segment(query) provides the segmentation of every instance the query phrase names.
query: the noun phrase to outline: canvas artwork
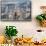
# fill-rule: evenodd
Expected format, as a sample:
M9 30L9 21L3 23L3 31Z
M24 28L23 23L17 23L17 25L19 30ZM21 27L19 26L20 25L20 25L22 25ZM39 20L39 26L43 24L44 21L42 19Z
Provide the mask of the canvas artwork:
M3 20L9 21L7 20L13 21L17 21L15 20L19 21L17 20L24 21L22 20L27 21L31 20L31 1L29 0L2 0L1 7L1 20L2 20L5 21Z

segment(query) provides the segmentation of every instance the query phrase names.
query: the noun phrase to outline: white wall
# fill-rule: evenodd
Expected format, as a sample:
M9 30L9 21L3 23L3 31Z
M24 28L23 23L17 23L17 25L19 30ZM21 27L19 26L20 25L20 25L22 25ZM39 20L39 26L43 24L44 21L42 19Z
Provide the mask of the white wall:
M5 26L8 25L12 25L16 26L17 30L18 28L19 34L18 34L20 37L20 34L24 34L24 36L31 36L31 34L33 34L38 33L36 31L37 29L41 29L46 31L46 28L44 28L40 27L36 21L35 17L37 17L35 16L41 13L40 8L40 6L45 5L46 5L46 0L32 0L32 21L26 21L28 22L22 21L24 22L19 21L21 22L16 21L14 22L2 22L4 21L0 22L0 32L1 34L4 33Z

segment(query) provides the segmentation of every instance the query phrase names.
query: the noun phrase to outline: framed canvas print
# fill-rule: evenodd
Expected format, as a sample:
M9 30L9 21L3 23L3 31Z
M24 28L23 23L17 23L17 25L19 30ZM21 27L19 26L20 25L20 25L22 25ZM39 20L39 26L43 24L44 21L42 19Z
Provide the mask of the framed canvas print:
M10 20L11 21L17 21L15 20L20 21L27 21L31 20L31 1L29 0L2 0L1 7L1 20L5 21L3 20L8 21Z

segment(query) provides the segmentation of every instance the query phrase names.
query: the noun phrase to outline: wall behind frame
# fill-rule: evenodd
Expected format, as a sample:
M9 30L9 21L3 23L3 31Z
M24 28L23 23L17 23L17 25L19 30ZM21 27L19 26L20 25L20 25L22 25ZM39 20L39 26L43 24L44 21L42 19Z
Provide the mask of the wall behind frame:
M46 5L46 0L32 0L32 20L30 21L24 22L26 21L19 21L21 22L17 21L13 22L14 21L8 22L9 21L6 22L0 21L0 35L3 34L4 34L4 30L7 24L8 25L12 25L16 26L17 30L19 31L18 35L21 36L21 34L31 36L32 33L36 33L37 28L38 29L41 29L46 30L46 28L44 28L40 27L36 21L36 18L35 20L36 15L40 14L41 13L40 6L45 5Z

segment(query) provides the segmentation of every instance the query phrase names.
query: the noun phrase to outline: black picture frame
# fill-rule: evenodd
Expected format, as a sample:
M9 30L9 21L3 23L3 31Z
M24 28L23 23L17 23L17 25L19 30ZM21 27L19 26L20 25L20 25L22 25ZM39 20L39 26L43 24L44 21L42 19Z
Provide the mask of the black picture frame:
M18 2L15 0L7 1L9 0L2 1L4 0L2 0L1 7L1 21L31 21L31 1L29 0L18 0ZM20 1L21 1L21 2L20 3Z

